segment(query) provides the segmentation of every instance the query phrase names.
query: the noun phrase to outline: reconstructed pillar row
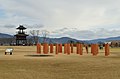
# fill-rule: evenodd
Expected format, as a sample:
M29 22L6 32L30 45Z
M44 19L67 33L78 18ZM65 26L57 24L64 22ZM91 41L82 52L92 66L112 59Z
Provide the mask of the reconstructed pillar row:
M64 44L64 54L66 54L70 55L70 53L73 53L73 44ZM91 47L91 52L93 55L97 55L99 51L98 49L98 47L99 49L98 44L92 44ZM76 43L76 54L84 55L83 54L83 45L78 43L77 45ZM59 52L62 53L62 44L56 44L55 46L56 50L55 48L55 53L58 54ZM44 43L43 46L43 52L44 54L48 54L49 50L49 45L46 43ZM105 56L108 56L110 54L109 45L110 44L105 44ZM41 54L41 44L38 43L37 46L37 53L40 54ZM53 53L54 47L54 45L52 44L50 44L50 53ZM86 51L88 54L88 49Z

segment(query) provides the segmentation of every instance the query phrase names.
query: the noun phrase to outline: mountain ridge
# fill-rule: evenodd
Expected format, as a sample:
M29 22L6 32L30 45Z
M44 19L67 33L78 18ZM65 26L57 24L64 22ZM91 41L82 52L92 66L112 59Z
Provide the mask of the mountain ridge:
M12 38L13 36L13 35L2 33L0 33L0 38Z
M86 44L97 43L101 42L104 43L102 42L115 41L119 41L120 40L120 36L116 36L116 37L102 38L90 40L80 40L69 37L65 37L55 38L48 38L47 36L46 41L46 42L51 43L64 43L75 42L88 43ZM0 33L0 38L12 38L15 36L13 35L3 33ZM39 42L41 42L42 43L44 39L44 37L39 37ZM30 36L29 35L29 37L30 37Z

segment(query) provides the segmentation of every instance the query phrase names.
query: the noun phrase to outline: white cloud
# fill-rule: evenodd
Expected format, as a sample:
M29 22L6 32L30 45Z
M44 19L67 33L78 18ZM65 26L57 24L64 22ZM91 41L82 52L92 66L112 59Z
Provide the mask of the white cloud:
M2 18L0 18L0 24L2 26L12 24L10 25L15 25L16 27L20 24L24 24L31 25L37 24L44 25L44 27L38 27L34 26L35 29L39 28L41 29L43 28L51 31L55 31L58 29L59 34L55 35L56 36L73 36L77 38L85 39L90 39L100 37L106 37L116 35L114 36L119 35L119 32L113 32L116 34L110 34L110 32L117 29L118 30L120 23L119 25L120 17L120 4L119 6L120 0L34 0L0 0L0 10L1 8L3 12L4 10L4 15L5 16L0 15L0 17L2 16ZM93 30L96 29L100 29L98 28L103 28L107 30L106 32L101 35L96 34ZM12 29L12 31L6 29L6 32L9 31L8 33L14 33ZM29 25L28 30L31 28L34 29L30 26ZM78 28L74 30L72 28ZM92 35L90 38L89 35ZM70 32L68 31L67 30L70 30ZM5 31L0 30L3 32ZM66 29L65 28L67 27L67 29ZM63 31L65 30L65 32ZM5 27L4 28L5 30ZM75 34L72 34L73 33ZM61 35L62 34L64 35Z
M62 29L58 30L56 30L52 33L49 34L50 37L67 37L65 36L77 39L78 39L82 40L80 39L87 40L95 39L102 38L112 37L119 36L120 34L120 29L116 30L110 30L102 28L91 30L76 30L76 27L75 29L71 28L73 29L66 28L68 29L63 30ZM62 32L60 31L62 30Z
M4 28L3 27L8 29L11 28L15 28L17 26L10 24L8 24L0 27Z

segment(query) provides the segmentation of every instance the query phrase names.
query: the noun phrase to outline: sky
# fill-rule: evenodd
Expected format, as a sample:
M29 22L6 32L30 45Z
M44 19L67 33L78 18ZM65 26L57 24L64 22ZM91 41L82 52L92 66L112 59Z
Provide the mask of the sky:
M48 37L58 38L59 37L69 37L77 39L83 39L87 40L92 39L104 38L120 36L120 0L0 0L0 33L15 34L16 34L16 29L19 25L23 25L27 28L26 31L29 35L29 31L32 30L45 30L49 31ZM40 35L41 36L42 36L41 32Z

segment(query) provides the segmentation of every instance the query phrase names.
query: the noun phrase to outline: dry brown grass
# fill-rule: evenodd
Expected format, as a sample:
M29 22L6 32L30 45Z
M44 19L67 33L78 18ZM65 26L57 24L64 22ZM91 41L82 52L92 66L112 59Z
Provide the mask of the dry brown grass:
M12 56L8 55L4 55L4 51L7 46L1 46L0 49L0 79L120 79L120 48L112 48L111 51L111 55L107 57L104 56L104 53L101 53L97 56L92 56L89 52L89 54L84 53L84 55L82 56L74 54L70 55L66 55L62 54L57 55L51 54L54 56L35 56L36 48L35 46L14 46L14 51ZM26 56L28 55L35 55L33 56ZM104 51L99 51L102 52Z

